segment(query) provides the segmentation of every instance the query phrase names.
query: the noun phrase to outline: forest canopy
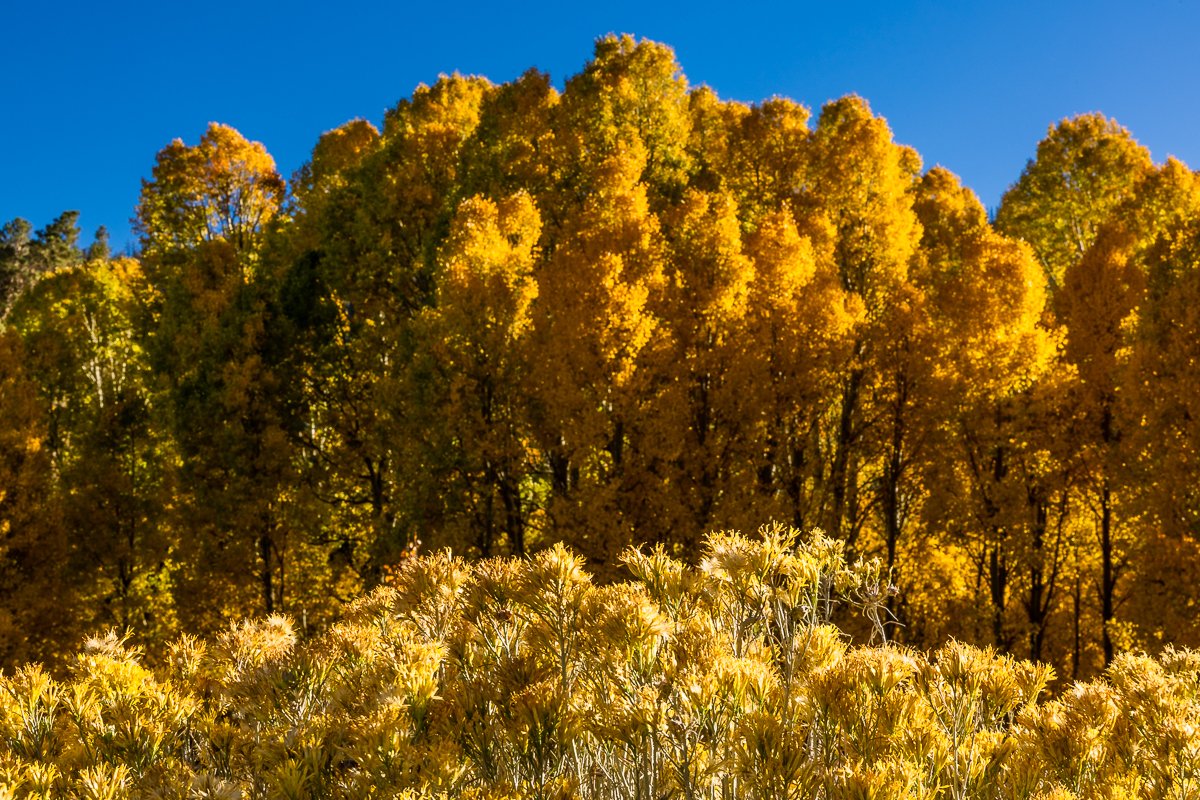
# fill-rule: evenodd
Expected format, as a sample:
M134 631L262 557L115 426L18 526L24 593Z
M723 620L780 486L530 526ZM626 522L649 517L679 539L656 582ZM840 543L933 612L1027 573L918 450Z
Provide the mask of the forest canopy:
M448 549L469 559L536 554L564 541L601 584L629 576L618 556L632 546L657 545L673 559L698 560L707 533L778 523L830 537L855 565L875 563L885 579L879 614L888 638L916 648L939 648L951 638L1052 665L1061 677L1090 678L1126 651L1200 645L1195 589L1200 563L1200 181L1176 159L1160 164L1118 123L1097 112L1055 122L992 216L952 172L923 162L859 96L833 100L815 112L782 97L745 105L688 82L668 46L609 36L561 90L535 69L506 84L455 74L418 88L375 125L360 118L319 136L308 163L286 180L263 145L215 122L192 145L179 138L156 154L136 209L137 254L112 255L103 232L85 249L72 211L39 230L17 218L0 231L0 666L36 660L62 670L86 635L112 627L152 665L163 662L180 633L213 634L242 616L287 614L301 639L327 630L349 602L402 573L415 555Z

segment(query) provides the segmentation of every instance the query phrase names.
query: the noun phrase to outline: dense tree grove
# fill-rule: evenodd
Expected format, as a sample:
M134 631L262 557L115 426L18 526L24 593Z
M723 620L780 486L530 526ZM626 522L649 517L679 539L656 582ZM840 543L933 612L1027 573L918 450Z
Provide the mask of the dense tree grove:
M241 616L287 614L302 639L327 630L350 600L393 578L416 553L450 549L467 559L536 554L565 541L601 584L628 577L619 554L644 543L685 561L699 558L706 533L777 523L826 534L855 565L877 559L884 580L875 614L888 639L916 648L939 648L951 638L1052 665L1062 678L1091 678L1127 651L1200 645L1196 590L1200 546L1200 178L1177 160L1157 165L1124 128L1096 113L1056 123L991 220L975 195L943 167L927 169L860 97L836 99L816 113L783 98L746 106L687 83L669 47L609 36L561 91L536 70L504 85L456 74L419 88L387 113L381 128L359 119L319 137L310 162L285 182L263 145L214 123L193 146L176 139L157 155L137 208L138 255L112 256L104 232L82 249L74 211L37 230L20 218L0 230L0 665L37 660L63 670L87 632L116 628L149 664L163 664L181 631L210 636ZM676 780L699 779L704 759L676 767ZM502 769L478 752L479 770ZM846 622L861 637L873 626Z

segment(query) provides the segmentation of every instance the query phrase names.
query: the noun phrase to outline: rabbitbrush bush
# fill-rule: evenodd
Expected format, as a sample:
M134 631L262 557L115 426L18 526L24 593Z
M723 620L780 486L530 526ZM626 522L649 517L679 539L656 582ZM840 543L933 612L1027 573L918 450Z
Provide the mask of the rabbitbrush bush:
M189 798L791 798L1193 798L1200 793L1200 653L1169 650L1159 658L1124 655L1097 681L1068 687L1052 700L1042 697L1052 670L955 642L925 655L883 642L851 646L829 616L838 603L856 605L878 622L888 587L876 564L847 565L839 542L773 526L754 539L734 533L710 535L699 567L686 566L660 550L625 553L628 582L596 586L571 551L558 545L526 559L499 559L470 564L444 552L407 561L389 584L359 600L322 637L302 643L284 617L238 623L211 643L185 637L174 645L166 666L151 672L116 634L91 639L78 657L73 677L60 683L32 664L0 680L0 798Z

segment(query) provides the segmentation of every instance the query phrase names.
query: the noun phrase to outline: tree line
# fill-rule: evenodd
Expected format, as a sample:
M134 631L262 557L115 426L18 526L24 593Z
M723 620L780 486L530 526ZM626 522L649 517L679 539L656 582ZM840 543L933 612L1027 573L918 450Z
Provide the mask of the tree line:
M858 96L831 101L816 115L786 98L742 105L688 83L667 46L609 36L561 92L537 70L504 85L453 74L417 90L386 113L381 130L360 119L321 135L306 166L285 182L264 146L216 123L192 146L178 139L159 152L137 208L138 255L112 258L103 235L84 250L72 212L36 233L20 219L0 231L0 663L61 662L86 632L113 625L157 659L179 630L209 632L246 613L289 613L304 632L324 628L350 598L382 582L414 552L447 548L472 557L528 554L565 540L603 581L623 575L617 556L630 545L655 542L680 559L696 557L706 532L778 522L833 537L853 559L876 560L894 585L881 611L893 638L924 648L955 638L1053 664L1064 676L1091 676L1122 650L1196 644L1198 332L1200 190L1195 173L1174 159L1158 165L1122 126L1096 113L1054 124L992 218L951 172L922 162Z

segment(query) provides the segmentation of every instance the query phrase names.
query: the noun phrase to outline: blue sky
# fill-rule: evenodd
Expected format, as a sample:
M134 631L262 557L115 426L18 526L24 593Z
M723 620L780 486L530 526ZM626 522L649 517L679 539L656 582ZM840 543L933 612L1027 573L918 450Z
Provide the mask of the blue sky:
M558 85L585 65L597 35L626 32L672 45L690 82L710 85L722 98L755 101L782 94L817 109L826 100L856 91L888 119L898 140L916 147L929 167L938 162L959 174L992 207L1016 178L1050 124L1063 117L1096 109L1117 118L1161 161L1170 153L1200 168L1200 4L1190 0L1055 2L1010 1L717 3L528 3L507 8L495 3L260 2L218 3L135 2L12 4L4 12L0 67L7 89L0 127L0 223L21 215L40 227L64 209L79 209L86 240L103 223L119 249L127 239L141 179L149 174L156 152L176 136L194 144L210 120L228 123L267 146L286 176L303 163L320 133L357 116L379 123L385 110L422 83L456 70L506 82L533 65L549 73Z

